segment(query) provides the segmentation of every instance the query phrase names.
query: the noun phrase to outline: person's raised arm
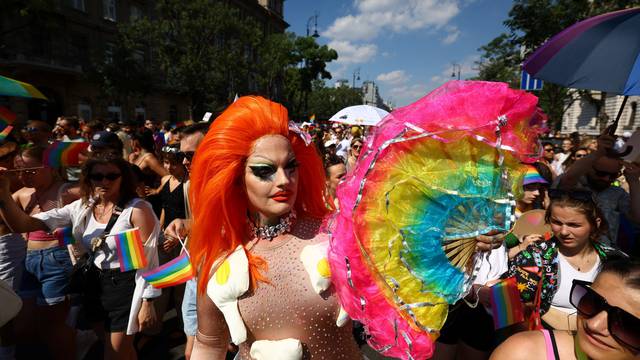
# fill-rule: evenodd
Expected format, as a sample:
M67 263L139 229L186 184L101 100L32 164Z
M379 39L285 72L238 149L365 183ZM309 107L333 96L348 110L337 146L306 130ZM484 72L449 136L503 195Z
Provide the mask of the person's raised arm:
M608 155L606 154L612 150L615 143L615 137L607 133L607 129L605 132L598 137L598 149L590 154L574 162L560 177L558 187L561 189L572 189L578 182L580 178L588 173L592 168L595 161L599 158Z
M146 165L157 174L161 177L163 177L167 175L169 175L169 173L162 165L155 156L149 156L145 161Z
M25 233L39 230L48 231L50 230L44 222L38 219L32 217L25 213L15 201L10 191L10 183L6 176L0 174L0 214L2 218L12 231L18 233Z

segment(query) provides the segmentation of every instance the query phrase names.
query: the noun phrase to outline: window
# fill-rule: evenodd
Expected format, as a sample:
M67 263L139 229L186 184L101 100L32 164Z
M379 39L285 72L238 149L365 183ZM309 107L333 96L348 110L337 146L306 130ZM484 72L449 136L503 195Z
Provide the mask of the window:
M130 20L133 21L137 20L141 18L142 18L142 12L139 6L135 5L132 4L130 7Z
M70 0L71 6L73 8L84 12L86 11L85 7L85 3L84 0Z
M82 103L78 104L78 116L88 122L92 119L92 110L90 105L86 103Z
M104 19L116 22L116 0L103 0L103 15Z
M115 45L112 43L108 43L105 45L104 58L104 62L107 64L112 64L114 59L114 53Z
M121 106L112 105L107 107L108 117L112 122L119 122L122 118Z
M135 108L135 118L138 123L144 123L144 122L146 118L146 110L144 106L140 105Z

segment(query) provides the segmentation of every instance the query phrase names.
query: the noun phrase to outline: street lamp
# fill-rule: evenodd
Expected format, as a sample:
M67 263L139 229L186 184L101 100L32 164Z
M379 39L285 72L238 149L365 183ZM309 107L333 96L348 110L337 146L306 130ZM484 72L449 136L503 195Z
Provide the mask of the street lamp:
M451 77L454 78L456 77L456 69L457 71L457 80L460 80L461 74L461 65L456 63L452 63L453 71Z
M311 16L308 20L306 30L306 36L308 37L310 36L310 30L311 22L314 21L314 31L312 35L311 36L314 38L318 38L319 36L317 29L317 23L318 15L317 13L313 16Z
M352 87L355 88L356 86L356 80L360 80L360 68L358 67L353 73L353 78Z

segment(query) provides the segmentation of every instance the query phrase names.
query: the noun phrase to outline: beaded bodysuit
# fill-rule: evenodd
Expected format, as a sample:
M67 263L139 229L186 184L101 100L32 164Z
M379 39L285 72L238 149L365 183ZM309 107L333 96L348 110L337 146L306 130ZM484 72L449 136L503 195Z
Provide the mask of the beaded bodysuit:
M300 254L305 246L328 240L328 235L318 234L321 221L304 218L296 222L291 232L283 238L271 242L263 240L247 246L251 252L264 258L268 264L268 270L265 274L272 284L260 283L256 290L242 296L239 301L239 309L247 330L247 340L240 345L240 359L250 359L249 353L252 343L256 340L281 340L287 338L300 339L303 347L303 359L361 359L362 357L352 334L352 327L350 322L341 328L336 325L339 309L338 299L332 287L318 295L313 289L310 278L300 259Z

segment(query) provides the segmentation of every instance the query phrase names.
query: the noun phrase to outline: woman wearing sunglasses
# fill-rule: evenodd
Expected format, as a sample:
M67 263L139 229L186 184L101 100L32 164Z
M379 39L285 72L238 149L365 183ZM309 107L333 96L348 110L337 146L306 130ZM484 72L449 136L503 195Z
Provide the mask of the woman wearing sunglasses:
M349 148L346 164L346 168L347 172L354 168L356 162L360 154L360 151L362 147L363 143L361 138L355 138L351 140L350 150Z
M104 334L105 359L136 359L136 354L133 345L133 334L151 326L155 321L155 312L151 301L161 294L139 275L143 272L158 265L156 243L160 229L158 221L148 203L136 197L134 179L129 165L120 154L111 152L93 154L83 165L80 183L81 198L59 209L54 209L29 216L10 197L6 176L0 176L0 213L16 232L52 231L57 228L71 227L76 249L80 254L86 253L91 255L87 261L92 277L83 284L85 312L99 335ZM144 252L149 264L143 269L121 272L115 238L104 233L107 227L111 228L108 234L116 234L137 227L144 242Z
M622 258L605 262L593 283L577 280L573 281L569 300L577 310L577 332L574 334L562 331L530 331L517 334L508 339L493 353L491 359L498 360L506 359L525 360L572 360L626 360L637 359L640 354L640 261Z

